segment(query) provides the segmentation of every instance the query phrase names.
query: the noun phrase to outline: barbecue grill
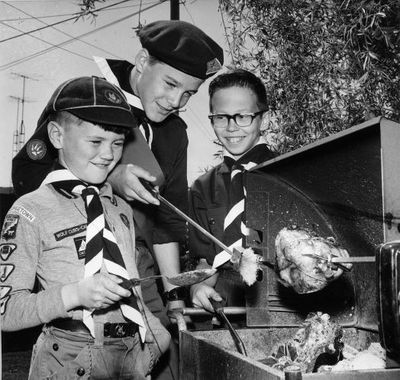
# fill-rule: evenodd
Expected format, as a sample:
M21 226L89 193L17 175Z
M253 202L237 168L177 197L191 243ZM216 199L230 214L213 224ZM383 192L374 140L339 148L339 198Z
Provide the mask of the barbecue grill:
M267 261L275 261L275 236L283 227L296 226L313 230L319 236L332 238L352 256L363 257L376 257L375 262L362 262L353 264L353 268L319 292L301 295L281 285L275 272L266 267L263 280L248 288L246 298L246 312L247 328L237 331L247 349L248 357L237 352L228 330L196 331L180 331L181 375L182 379L346 379L400 379L400 342L398 284L397 254L400 243L381 244L400 240L400 154L397 147L400 137L400 125L384 118L376 118L259 165L246 174L247 203L245 212L248 226L253 230L246 243ZM361 370L325 374L317 373L282 372L258 362L269 354L275 344L290 338L303 322L308 312L321 311L328 314L344 328L344 342L359 350L366 349L371 342L381 342L387 353L387 368L380 370Z

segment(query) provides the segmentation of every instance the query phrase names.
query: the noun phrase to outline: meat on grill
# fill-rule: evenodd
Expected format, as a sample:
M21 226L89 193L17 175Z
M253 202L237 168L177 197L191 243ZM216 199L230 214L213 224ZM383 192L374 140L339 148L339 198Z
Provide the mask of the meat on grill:
M322 289L328 284L342 275L343 270L330 262L330 258L335 256L344 257L349 257L348 252L335 244L331 238L326 239L321 237L315 236L310 232L299 228L289 229L285 227L278 234L275 241L276 255L276 265L281 281L285 286L293 288L297 293L302 294L310 293L318 291ZM343 264L350 269L352 264Z

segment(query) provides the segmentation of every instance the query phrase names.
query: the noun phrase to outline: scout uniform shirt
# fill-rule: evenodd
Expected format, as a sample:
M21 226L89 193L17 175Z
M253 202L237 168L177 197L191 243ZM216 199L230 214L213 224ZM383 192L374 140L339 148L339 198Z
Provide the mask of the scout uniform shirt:
M86 228L87 219L83 197L72 198L60 194L50 185L42 185L39 189L18 199L11 208L5 219L0 241L1 265L1 299L2 329L6 331L14 331L39 325L60 318L82 319L82 308L66 312L61 295L61 289L63 285L84 279ZM112 193L111 186L106 183L100 190L100 196L105 216L117 241L128 272L131 277L138 277L135 259L135 235L131 208L126 202ZM100 320L113 323L126 322L119 308L101 310ZM145 313L149 322L159 324L158 320L143 306L143 302L137 302L141 313ZM32 293L37 278L40 290L36 293ZM140 287L136 287L137 291L141 297Z

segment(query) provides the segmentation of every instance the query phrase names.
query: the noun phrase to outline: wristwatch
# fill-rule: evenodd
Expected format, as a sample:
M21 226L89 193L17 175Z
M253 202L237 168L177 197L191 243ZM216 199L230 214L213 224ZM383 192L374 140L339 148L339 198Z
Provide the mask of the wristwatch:
M185 287L177 287L169 291L165 291L163 294L163 299L164 303L166 303L172 301L180 300L184 300L187 298L188 294L188 289Z

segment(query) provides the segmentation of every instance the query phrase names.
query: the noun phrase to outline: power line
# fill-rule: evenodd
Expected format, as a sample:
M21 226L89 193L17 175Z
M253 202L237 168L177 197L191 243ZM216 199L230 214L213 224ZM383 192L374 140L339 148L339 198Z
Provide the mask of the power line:
M45 50L39 53L38 52L26 57L10 62L7 64L0 66L0 70L3 71L1 70L7 69L16 65L17 64L22 63L38 56L42 53L44 54L57 48L61 48L60 49L85 59L91 61L92 59L88 57L72 51L68 49L61 47L64 43L57 45L58 44L53 44L43 39L33 35L29 36L47 44L51 45L52 47ZM0 23L11 28L15 30L20 31L20 29L9 25L5 23L1 22ZM71 39L70 42L74 40L75 39Z
M39 28L13 36L7 38L2 40L0 40L0 43L4 42L30 34L44 29L64 23L69 21L78 19L80 16L79 12L78 14L77 12L76 15L72 17L56 22L52 24L49 24L46 26ZM123 0L119 2L99 9L96 11L100 11L107 8L113 7L113 6L121 4L132 0ZM8 2L4 1L2 2L12 7Z
M122 58L106 50L88 42L79 39L57 28L53 27L51 28L75 40L87 45L95 48L115 57L120 58ZM26 15L30 16L34 19L46 25L50 25L45 22L35 17L23 10L18 8L18 7L8 4L6 4ZM52 44L44 40L40 40L44 42L52 45ZM35 36L30 36L33 37Z
M25 21L35 19L41 19L56 18L70 16L75 15L76 17L76 13L63 13L65 14L45 15L37 16L12 18L0 20L1 23L1 21L6 22L10 22ZM112 9L104 9L104 11L115 11L123 9L132 8L137 7L136 3L135 5L116 7ZM7 2L10 3L10 1ZM144 3L147 4L149 3Z
M0 66L0 71L3 71L13 66L27 61L36 57L47 53L55 49L70 43L76 39L70 39L63 42L52 47L35 53L31 55L8 63L4 65ZM112 26L129 18L139 13L135 12L122 18L83 34L77 37L78 38L86 37L86 36L97 32L108 27ZM142 10L145 11L154 7L161 4L167 0L161 0L156 3ZM90 59L87 57L81 56L86 59ZM10 25L5 24L8 26Z

